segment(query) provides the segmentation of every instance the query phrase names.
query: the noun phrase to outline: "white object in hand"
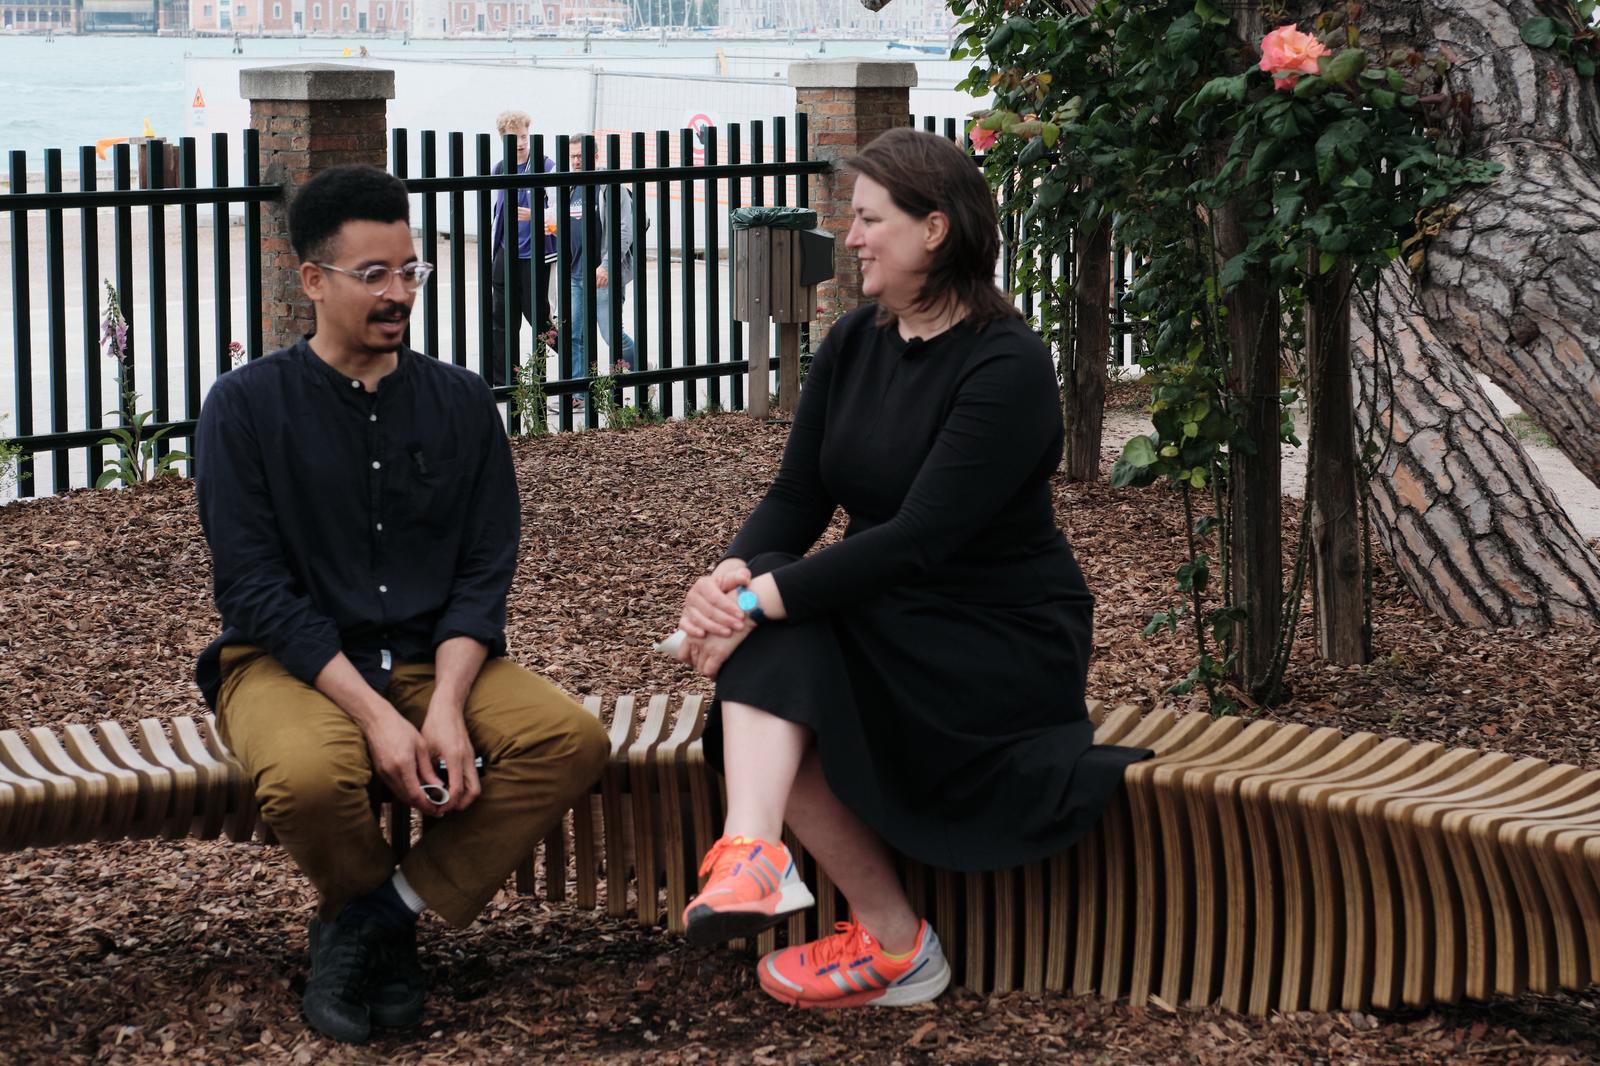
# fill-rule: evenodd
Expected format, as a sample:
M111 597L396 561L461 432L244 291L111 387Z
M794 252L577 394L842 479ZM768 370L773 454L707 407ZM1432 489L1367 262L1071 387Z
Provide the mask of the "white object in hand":
M668 655L676 657L684 642L687 638L687 634L681 629L677 629L670 635L652 645L652 649Z

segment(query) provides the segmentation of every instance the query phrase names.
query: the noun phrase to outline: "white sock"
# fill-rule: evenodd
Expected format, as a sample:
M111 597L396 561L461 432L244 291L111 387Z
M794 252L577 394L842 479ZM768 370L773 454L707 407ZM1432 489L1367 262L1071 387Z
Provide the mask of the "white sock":
M420 915L427 907L426 903L410 884L401 870L397 868L391 879L392 884L401 900L414 914Z

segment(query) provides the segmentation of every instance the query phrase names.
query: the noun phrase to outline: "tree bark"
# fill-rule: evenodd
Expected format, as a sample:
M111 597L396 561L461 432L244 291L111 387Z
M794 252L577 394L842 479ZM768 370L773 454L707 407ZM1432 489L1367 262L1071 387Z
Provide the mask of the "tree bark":
M1406 271L1398 262L1383 275L1376 294L1359 293L1353 324L1358 429L1383 449L1369 486L1373 526L1407 585L1434 614L1458 624L1477 627L1600 622L1600 559L1587 547L1560 504L1455 349L1444 343L1416 311Z
M1370 657L1363 576L1359 486L1351 376L1350 268L1345 262L1317 276L1306 286L1306 322L1310 418L1307 498L1309 507L1315 621L1319 652L1325 660L1344 665L1364 664Z
M1531 0L1375 0L1363 11L1362 28L1378 31L1385 45L1426 46L1434 42L1453 64L1448 76L1451 90L1471 93L1471 127L1466 150L1506 167L1495 184L1462 198L1459 213L1429 245L1417 303L1437 340L1456 349L1472 366L1507 391L1591 480L1600 485L1600 102L1593 79L1579 78L1569 61L1553 51L1532 48L1520 41L1520 25L1543 13Z
M1098 481L1110 352L1112 231L1109 216L1091 230L1078 233L1072 315L1071 366L1066 407L1067 437L1067 478L1073 481L1091 482Z

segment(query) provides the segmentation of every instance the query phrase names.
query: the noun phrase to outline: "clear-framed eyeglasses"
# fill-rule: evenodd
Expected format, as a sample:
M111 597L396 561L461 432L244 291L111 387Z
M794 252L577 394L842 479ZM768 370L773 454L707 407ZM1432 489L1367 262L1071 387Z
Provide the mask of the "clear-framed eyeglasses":
M372 296L382 296L389 291L396 274L407 292L416 292L424 285L435 269L433 264L422 261L416 261L406 264L397 270L383 265L373 265L360 270L353 270L322 262L313 262L319 268L347 275L359 281Z

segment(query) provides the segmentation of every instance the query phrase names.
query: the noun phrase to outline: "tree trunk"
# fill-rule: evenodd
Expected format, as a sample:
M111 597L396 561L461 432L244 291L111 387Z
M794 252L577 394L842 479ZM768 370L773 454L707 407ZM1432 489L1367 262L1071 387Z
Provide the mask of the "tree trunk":
M1309 507L1315 621L1319 652L1326 661L1344 665L1364 664L1370 657L1363 579L1359 484L1351 378L1350 269L1344 262L1331 270L1317 275L1306 287L1306 324L1310 418L1307 496Z
M1585 544L1562 507L1454 348L1441 342L1426 321L1416 314L1408 274L1398 262L1380 280L1375 307L1371 293L1359 293L1353 327L1358 428L1383 449L1370 487L1373 525L1405 582L1432 612L1459 625L1481 627L1600 621L1600 560ZM1375 350L1374 335L1385 342Z
M1072 314L1071 373L1067 381L1067 478L1072 481L1093 482L1098 480L1110 351L1111 321L1111 275L1112 235L1110 217L1106 217L1092 231L1080 231L1078 235Z
M1533 49L1520 41L1520 25L1545 12L1530 0L1375 0L1364 7L1362 28L1378 31L1385 45L1424 46L1435 43L1451 62L1450 89L1472 94L1472 124L1466 150L1505 166L1497 182L1460 200L1461 211L1428 246L1426 272L1418 291L1420 309L1438 340L1458 350L1471 366L1505 389L1590 479L1600 485L1600 103L1594 79L1581 79L1568 61L1552 50Z

